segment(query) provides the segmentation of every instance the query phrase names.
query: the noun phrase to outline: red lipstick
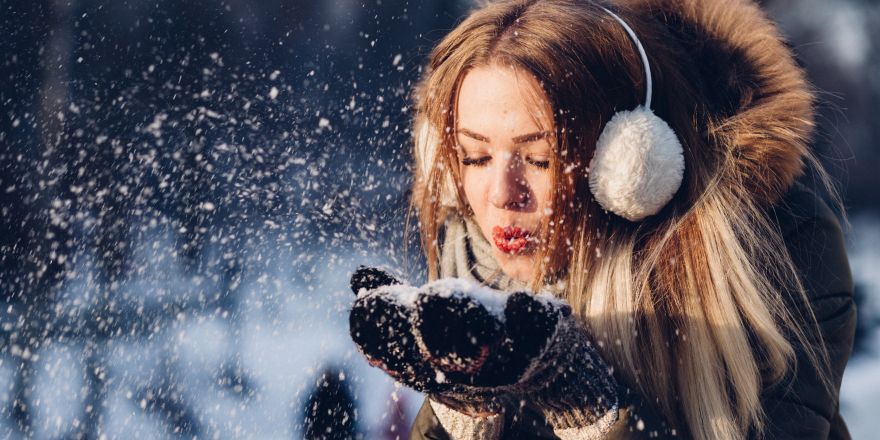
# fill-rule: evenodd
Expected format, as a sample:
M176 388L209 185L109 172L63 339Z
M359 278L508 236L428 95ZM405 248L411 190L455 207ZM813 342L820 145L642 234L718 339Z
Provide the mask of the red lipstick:
M503 252L511 254L519 254L527 247L529 243L534 241L530 232L517 226L507 226L502 228L501 226L495 226L492 231L493 235L493 241L497 248Z

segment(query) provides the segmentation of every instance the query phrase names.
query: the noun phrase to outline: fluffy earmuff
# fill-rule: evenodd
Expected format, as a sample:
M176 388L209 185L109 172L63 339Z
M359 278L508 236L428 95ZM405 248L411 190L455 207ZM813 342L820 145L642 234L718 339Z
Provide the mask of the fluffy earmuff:
M634 32L622 19L608 9L602 8L623 26L638 49L645 70L646 82L646 93L645 104L633 110L616 112L604 127L598 139L589 170L589 184L595 200L606 210L631 221L641 220L660 211L673 197L681 185L685 166L682 145L671 127L650 109L652 86L650 68L647 57L641 44Z
M589 185L596 201L605 209L631 221L637 221L656 213L666 205L677 191L681 184L684 168L683 150L677 136L669 125L647 108L640 106L633 110L617 112L605 126L597 142L595 152L590 165Z

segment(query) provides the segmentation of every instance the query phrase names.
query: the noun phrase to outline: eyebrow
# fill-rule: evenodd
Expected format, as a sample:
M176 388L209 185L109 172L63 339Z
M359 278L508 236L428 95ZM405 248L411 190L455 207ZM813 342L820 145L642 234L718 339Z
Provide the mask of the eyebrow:
M550 137L553 134L549 131L540 131L538 132L530 133L514 137L512 140L515 144L530 143ZM457 130L458 133L476 140L483 142L490 142L489 138L487 137L464 128L462 128Z

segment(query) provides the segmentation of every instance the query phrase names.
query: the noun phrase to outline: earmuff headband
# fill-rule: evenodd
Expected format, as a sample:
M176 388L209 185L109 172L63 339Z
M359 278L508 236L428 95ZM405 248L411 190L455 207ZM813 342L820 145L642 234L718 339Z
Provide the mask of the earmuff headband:
M636 46L642 61L643 69L644 67L646 82L646 96L644 101L644 105L647 109L651 107L652 89L652 79L649 62L645 51L640 41L630 26L616 14L606 8L600 7L622 25Z
M644 103L631 110L617 111L605 125L597 141L594 154L589 167L589 184L595 200L606 210L631 221L638 221L657 213L671 200L681 185L685 166L682 145L671 127L651 110L652 82L649 63L644 48L631 27L618 16L606 8L601 8L621 24L637 48L644 68L646 81L646 94Z

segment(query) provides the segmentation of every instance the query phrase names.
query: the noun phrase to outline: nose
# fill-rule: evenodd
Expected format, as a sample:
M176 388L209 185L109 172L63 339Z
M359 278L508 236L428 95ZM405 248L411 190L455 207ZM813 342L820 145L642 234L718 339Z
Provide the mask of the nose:
M489 202L498 209L519 210L526 208L530 200L530 189L523 173L523 168L521 162L517 156L505 153L495 166L491 177L492 181L490 187Z

